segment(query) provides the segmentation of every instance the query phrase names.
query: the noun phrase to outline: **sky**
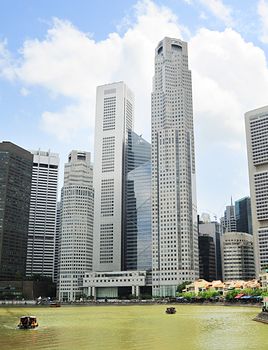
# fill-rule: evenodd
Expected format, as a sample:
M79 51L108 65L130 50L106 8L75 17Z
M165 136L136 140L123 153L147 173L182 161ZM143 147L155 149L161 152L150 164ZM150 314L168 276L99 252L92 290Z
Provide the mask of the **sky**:
M197 165L197 192L198 212L220 217L231 199L235 200L249 195L248 174L244 119L245 112L268 104L268 0L139 0L97 0L56 0L0 0L1 5L0 18L0 141L7 140L27 149L50 150L61 155L59 187L62 186L63 172L68 153L74 149L91 151L94 156L94 129L96 86L123 80L135 94L135 131L150 142L150 98L154 65L154 50L160 40L166 35L188 41L189 67L192 72L196 161Z

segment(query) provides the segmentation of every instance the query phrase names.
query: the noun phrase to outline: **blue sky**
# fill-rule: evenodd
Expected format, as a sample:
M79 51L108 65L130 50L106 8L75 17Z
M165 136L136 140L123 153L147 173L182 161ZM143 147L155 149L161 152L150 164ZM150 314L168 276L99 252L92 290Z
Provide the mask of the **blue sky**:
M93 152L94 131L95 89L97 85L122 80L128 84L136 96L135 130L150 140L150 96L153 72L154 48L164 36L179 37L189 42L189 63L193 79L198 208L200 213L207 212L220 216L232 197L237 199L249 194L247 163L243 114L248 110L268 104L268 71L267 67L268 19L268 0L174 0L158 1L104 0L94 1L46 0L34 1L2 0L1 4L0 23L0 140L9 140L27 149L48 149L60 153L61 161L60 185L62 185L62 171L69 151L76 148Z

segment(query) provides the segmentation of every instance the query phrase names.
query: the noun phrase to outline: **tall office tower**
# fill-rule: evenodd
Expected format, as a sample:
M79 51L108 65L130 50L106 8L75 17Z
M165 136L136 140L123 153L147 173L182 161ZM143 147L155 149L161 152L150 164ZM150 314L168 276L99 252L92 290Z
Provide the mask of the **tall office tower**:
M31 188L31 184L33 157L31 153L10 142L2 142L0 145L0 280L10 280L25 276L26 270L26 261L29 217Z
M93 271L121 271L123 267L123 259L122 248L124 244L122 235L124 224L123 217L123 210L125 203L124 193L125 183L126 161L126 146L128 143L128 131L133 129L133 112L134 96L128 87L122 82L110 84L97 87L96 111L95 138L94 188L95 193L94 206L94 244Z
M213 239L214 238L207 234L202 234L204 235L199 235L198 239L199 243L199 277L200 279L204 279L207 281L211 281L216 280L216 268L215 243Z
M236 219L237 231L240 232L244 232L252 234L252 221L251 206L251 202L250 197L245 197L236 201L235 202L235 211Z
M124 196L124 203L125 207L124 214L123 245L123 270L152 270L152 252L151 247L152 243L151 230L151 145L141 137L132 131L128 131L128 140L126 148L127 152L126 157L126 178L125 182L126 186Z
M235 211L235 207L232 203L232 199L231 201L231 205L230 206L226 206L226 208L224 212L224 217L221 218L221 222L223 233L226 232L237 232L237 228Z
M55 249L54 268L54 281L57 282L58 282L59 272L59 266L60 248L60 241L61 223L61 202L57 202L56 213L56 219L55 238Z
M250 111L245 114L247 147L250 190L251 198L252 220L254 244L256 275L258 277L260 270L268 265L268 194L268 106L266 106L261 108Z
M30 276L37 274L49 277L54 278L54 265L55 243L56 217L57 195L59 156L59 154L38 150L36 151L32 151L33 157L33 168L31 190L31 196L29 222L26 271L26 276Z
M198 257L198 241L195 184L195 166L192 97L191 73L188 67L187 43L177 39L165 38L158 44L155 53L155 73L153 82L152 103L152 241L153 273L152 280L154 296L175 296L177 285L185 281L195 280L199 276Z
M92 271L93 227L93 211L94 203L93 180L93 167L91 163L91 155L89 152L77 151L72 151L69 155L67 164L65 164L64 175L64 185L62 191L61 226L60 243L60 251L59 294L60 300L73 301L81 297L82 291L82 281L85 271Z
M227 232L223 234L221 243L222 245L222 255L223 277L224 281L231 280L249 280L255 278L254 250L253 252L253 238L251 234L240 232Z
M204 254L206 254L205 249L211 249L211 245L210 240L205 238L202 240L200 237L207 236L211 237L213 241L215 253L209 253L215 256L215 279L220 280L222 279L222 270L221 247L221 243L222 229L220 224L216 221L212 221L208 222L199 221L198 229L199 235L199 258L202 256L204 257L201 259L206 259ZM203 273L207 275L211 273L208 271L213 271L213 258L211 258L205 267L204 265L203 269L200 265L200 273L202 268ZM201 249L200 240L202 241L203 245L207 242L210 246L206 248L202 247L202 252L200 252ZM202 278L201 276L200 274L200 278Z

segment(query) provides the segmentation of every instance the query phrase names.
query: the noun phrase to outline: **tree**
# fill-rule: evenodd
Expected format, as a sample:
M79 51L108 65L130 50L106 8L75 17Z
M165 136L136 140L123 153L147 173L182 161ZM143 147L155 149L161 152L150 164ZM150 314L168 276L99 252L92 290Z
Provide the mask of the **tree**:
M181 284L177 286L177 291L178 293L182 293L186 286L192 282L186 281Z
M215 297L218 296L219 296L219 292L214 290L206 290L208 291L201 292L197 295L200 296L202 298L206 299L210 299Z
M243 293L244 292L239 289L234 289L229 291L228 291L225 297L226 300L229 301L234 299L238 294Z

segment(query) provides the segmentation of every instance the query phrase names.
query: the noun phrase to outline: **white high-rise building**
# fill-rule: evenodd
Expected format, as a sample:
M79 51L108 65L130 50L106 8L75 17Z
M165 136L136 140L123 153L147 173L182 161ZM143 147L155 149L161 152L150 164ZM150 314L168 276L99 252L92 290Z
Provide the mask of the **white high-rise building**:
M37 274L54 278L55 239L56 221L57 191L59 158L58 154L54 153L39 150L30 152L33 154L33 165L31 191L30 211L29 218L28 240L27 251L26 273L27 277Z
M60 245L59 251L60 257L59 282L59 289L58 294L60 300L71 301L78 299L82 296L82 283L85 271L92 271L93 241L93 221L94 203L93 180L93 167L91 163L91 156L89 152L77 151L72 151L69 155L64 171L64 185L62 190L61 215L61 220Z
M122 248L123 246L123 233L124 191L124 175L126 171L125 167L126 149L128 133L133 127L134 96L130 89L122 82L118 82L97 87L96 110L95 139L94 186L95 195L94 206L94 248L93 271L121 271L123 264Z
M185 281L191 281L197 279L199 274L198 255L197 214L196 209L195 176L194 134L193 129L192 92L191 74L188 65L187 43L178 39L164 38L158 45L155 52L155 73L153 82L152 103L152 205L153 273L152 280L154 296L175 296L177 285Z
M268 266L268 106L267 106L247 112L245 115L247 147L248 159L249 177L251 200L252 220L255 260L256 276L258 276L261 269Z
M61 202L57 202L56 219L55 241L55 251L54 270L54 282L58 283L59 275L59 257L60 241L61 223Z

